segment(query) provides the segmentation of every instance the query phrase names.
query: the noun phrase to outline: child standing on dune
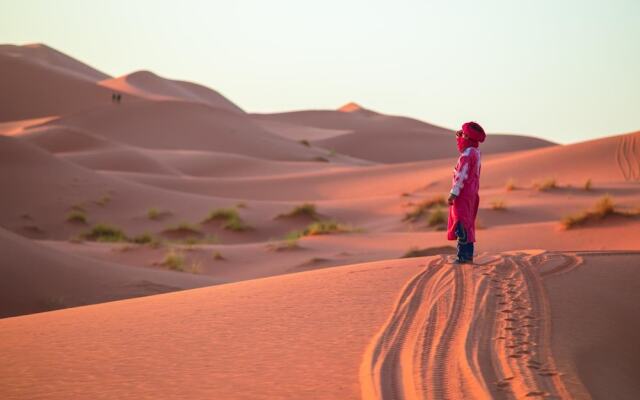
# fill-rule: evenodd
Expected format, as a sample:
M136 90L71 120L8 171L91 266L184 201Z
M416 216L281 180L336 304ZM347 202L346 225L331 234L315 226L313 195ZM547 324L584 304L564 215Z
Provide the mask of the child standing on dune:
M485 140L486 135L482 127L477 122L468 122L462 125L462 129L456 132L457 144L460 155L454 170L452 185L448 198L449 210L447 236L449 240L457 240L457 257L454 264L473 263L473 259L475 236L475 223L479 202L479 187L481 164L481 156L478 145Z

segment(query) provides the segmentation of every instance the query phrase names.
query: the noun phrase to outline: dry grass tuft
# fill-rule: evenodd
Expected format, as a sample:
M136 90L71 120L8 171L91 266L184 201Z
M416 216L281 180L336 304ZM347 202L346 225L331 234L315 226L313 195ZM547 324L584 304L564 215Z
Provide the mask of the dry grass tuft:
M326 234L356 232L362 232L362 228L356 228L349 224L344 224L334 220L320 220L312 223L302 230L293 231L288 233L285 237L286 240L293 240L305 236L309 236Z
M315 220L319 219L319 216L317 212L316 206L312 203L304 203L298 206L297 206L290 212L277 215L276 218L283 218L301 216L307 216Z
M68 214L66 219L68 222L85 224L87 223L87 219L86 215L84 211L77 210L73 210Z
M432 210L431 210L427 218L427 222L430 227L432 227L442 225L447 221L447 216L444 212L442 206L438 205Z
M97 241L102 242L121 242L128 241L128 239L124 232L119 228L106 224L100 223L93 226L91 230L87 232L83 235L85 239Z
M252 229L252 227L244 222L241 218L236 208L220 208L211 212L207 218L203 222L208 222L218 220L224 221L223 228L228 230L235 231L244 231Z
M506 204L506 202L502 199L496 199L491 202L491 208L494 210L503 211L507 209Z
M588 222L600 220L608 216L615 215L632 216L639 215L636 213L630 213L618 211L616 210L614 201L611 196L607 194L596 202L593 209L570 215L563 217L561 221L562 227L567 230L577 226L586 224Z
M413 204L414 209L406 213L402 221L410 221L414 222L423 217L430 210L438 206L444 207L447 203L444 196L440 195L427 199L423 200L419 203Z
M558 188L558 186L555 178L546 178L548 179L534 181L533 186L537 191L547 191Z

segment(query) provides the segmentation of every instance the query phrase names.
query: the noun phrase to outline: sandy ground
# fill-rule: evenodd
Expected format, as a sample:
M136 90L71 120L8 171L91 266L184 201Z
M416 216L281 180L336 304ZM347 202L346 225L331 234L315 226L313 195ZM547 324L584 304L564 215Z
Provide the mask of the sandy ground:
M636 314L640 213L640 131L562 146L531 136L489 134L482 150L482 172L476 249L478 265L454 268L448 261L456 242L447 241L443 232L447 209L440 204L410 219L420 205L447 194L456 157L453 131L405 116L387 115L350 102L334 110L305 110L268 114L250 114L214 89L141 71L115 78L44 45L0 46L0 83L6 106L0 112L0 275L0 317L0 343L0 393L2 398L469 398L632 398L638 391L638 328L629 316ZM614 212L570 229L561 226L564 217L595 209L609 195ZM337 220L347 232L291 237L316 221ZM102 223L122 232L117 242L96 241L86 234ZM211 211L233 209L240 221L208 220ZM314 212L286 215L304 205ZM115 91L123 95L121 103L111 101ZM413 252L425 258L403 258Z

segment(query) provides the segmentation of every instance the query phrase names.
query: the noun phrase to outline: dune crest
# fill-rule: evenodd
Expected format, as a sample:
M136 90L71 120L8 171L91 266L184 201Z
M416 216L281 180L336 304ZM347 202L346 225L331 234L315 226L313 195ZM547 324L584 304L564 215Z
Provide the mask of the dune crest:
M245 113L242 109L216 91L201 85L189 82L169 79L161 77L150 71L138 71L133 73L116 78L104 80L99 83L103 87L153 100L181 100L206 104L212 107L217 108L236 113Z

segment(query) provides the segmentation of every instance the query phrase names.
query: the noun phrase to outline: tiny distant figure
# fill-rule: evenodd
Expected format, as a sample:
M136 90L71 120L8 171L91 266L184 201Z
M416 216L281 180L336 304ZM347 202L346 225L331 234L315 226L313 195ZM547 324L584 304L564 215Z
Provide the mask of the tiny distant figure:
M111 100L112 98L112 103L115 103L116 101L116 93L113 93L112 91L112 96Z
M448 240L457 240L457 257L454 264L473 263L475 235L475 223L479 202L479 187L481 167L481 154L478 148L479 144L485 140L486 136L484 129L477 122L467 122L456 132L457 146L460 155L454 170L452 185L448 198L449 210L447 236Z
M116 96L116 100L118 104L120 104L122 99L122 97L120 93L119 92Z

